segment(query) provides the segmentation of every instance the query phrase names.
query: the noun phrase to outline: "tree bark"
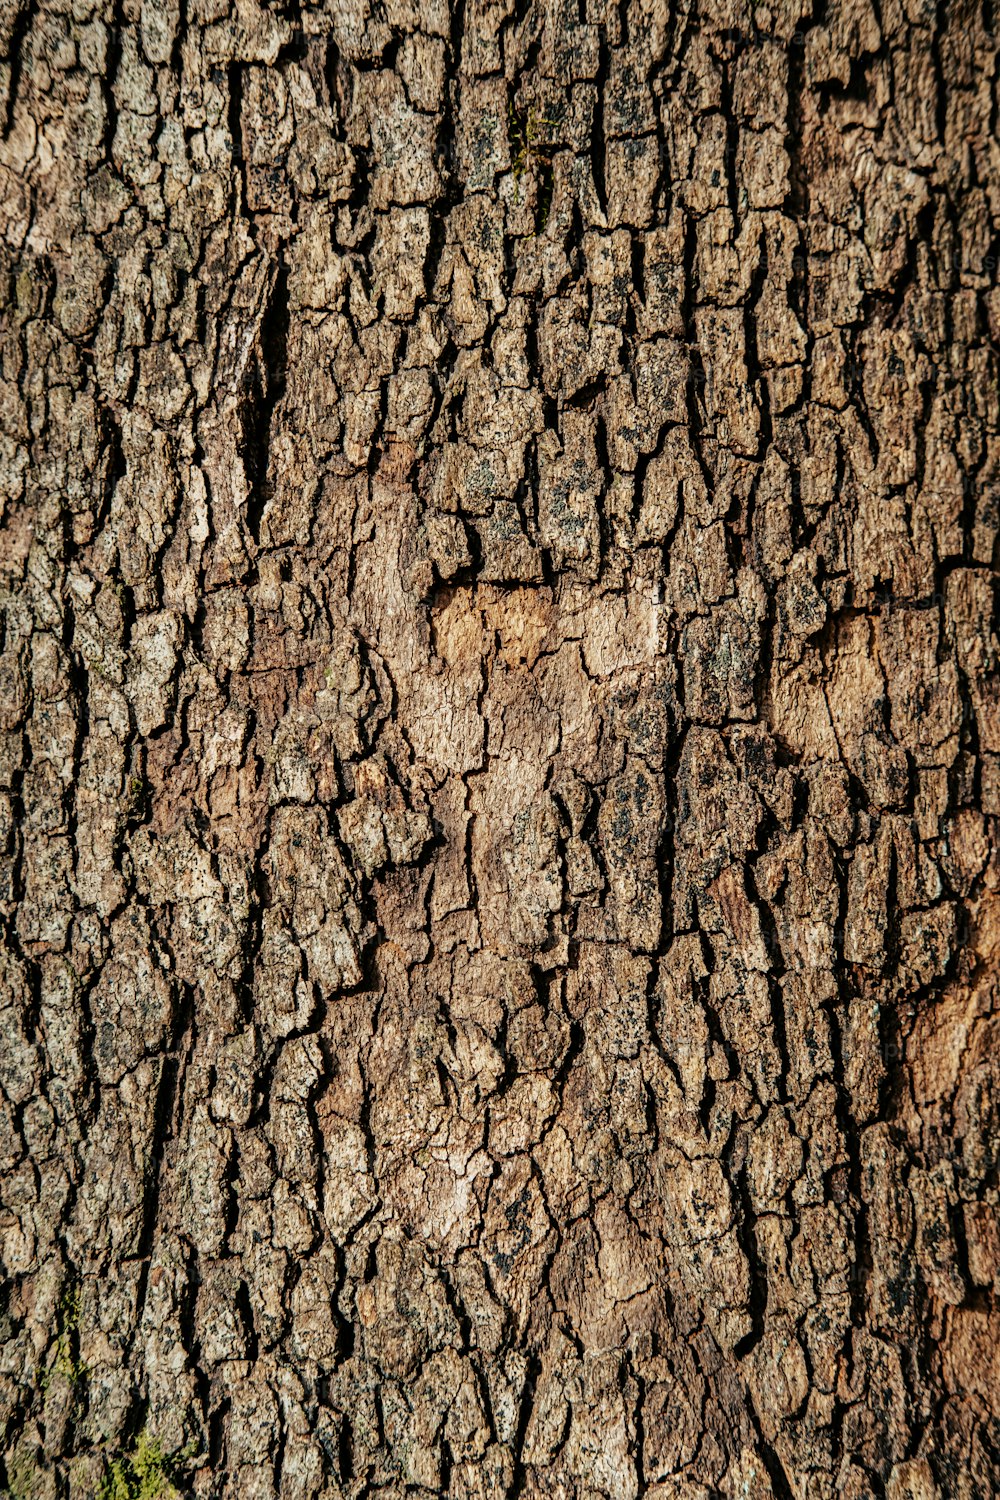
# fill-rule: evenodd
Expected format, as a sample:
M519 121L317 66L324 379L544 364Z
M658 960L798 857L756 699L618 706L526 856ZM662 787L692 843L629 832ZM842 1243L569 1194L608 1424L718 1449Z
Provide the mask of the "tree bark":
M997 641L1000 153L994 8L920 0L667 4L657 0L234 0L14 0L1 27L0 604L0 965L0 1477L15 1500L192 1496L300 1500L426 1495L561 1500L985 1500L999 1494L1000 706Z

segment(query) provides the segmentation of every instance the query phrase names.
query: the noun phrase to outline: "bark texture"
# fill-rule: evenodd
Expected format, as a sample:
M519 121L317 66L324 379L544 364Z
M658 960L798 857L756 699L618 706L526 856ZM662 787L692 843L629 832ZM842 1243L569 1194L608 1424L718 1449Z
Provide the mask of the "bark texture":
M0 913L0 1422L6 1491L17 1500L188 1494L230 1500L352 1500L420 1494L529 1500L985 1500L1000 1493L998 1143L1000 1135L1000 702L995 610L1000 489L998 47L989 6L914 0L664 4L661 0L12 0L0 25L0 361Z

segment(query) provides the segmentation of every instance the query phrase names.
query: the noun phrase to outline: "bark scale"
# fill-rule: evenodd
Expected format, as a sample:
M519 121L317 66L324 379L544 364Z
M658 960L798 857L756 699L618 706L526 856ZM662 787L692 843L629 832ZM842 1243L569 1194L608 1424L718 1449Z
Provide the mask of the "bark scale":
M749 6L640 0L291 0L15 0L1 26L0 605L0 1006L0 1399L6 1492L20 1500L180 1493L257 1500L357 1500L369 1496L981 1500L1000 1493L1000 1232L997 1219L1000 704L995 613L998 533L997 48L989 8L898 0Z

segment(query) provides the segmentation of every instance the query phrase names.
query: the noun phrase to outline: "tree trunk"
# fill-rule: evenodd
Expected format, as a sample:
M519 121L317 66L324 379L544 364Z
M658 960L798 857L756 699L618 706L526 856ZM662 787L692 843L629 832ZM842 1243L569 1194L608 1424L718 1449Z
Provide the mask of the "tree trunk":
M429 1495L537 1500L971 1500L1000 1495L1000 1082L1000 698L996 633L1000 171L993 7L902 0L667 7L661 0L288 0L14 0L0 31L2 329L0 1197L0 1399L6 1491L17 1500L194 1496L294 1500Z

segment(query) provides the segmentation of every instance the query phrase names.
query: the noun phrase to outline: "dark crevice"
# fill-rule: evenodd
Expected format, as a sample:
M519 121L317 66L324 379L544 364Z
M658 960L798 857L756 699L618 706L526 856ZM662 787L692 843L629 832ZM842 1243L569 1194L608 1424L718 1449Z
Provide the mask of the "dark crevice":
M37 0L23 0L16 12L7 55L9 59L9 74L2 129L0 129L0 140L7 140L12 129L24 63L24 56L31 25L38 8Z
M247 529L258 547L262 545L261 530L265 511L272 494L270 471L271 433L275 410L284 393L286 384L287 339L290 321L286 267L282 257L275 270L270 294L260 327L259 348L249 367L240 408L241 434L240 448L248 484Z
M602 215L606 214L608 202L606 175L607 151L604 122L605 118L605 93L610 79L611 54L607 39L606 29L603 24L598 27L599 49L599 61L595 84L595 97L590 148L593 180L595 191Z

